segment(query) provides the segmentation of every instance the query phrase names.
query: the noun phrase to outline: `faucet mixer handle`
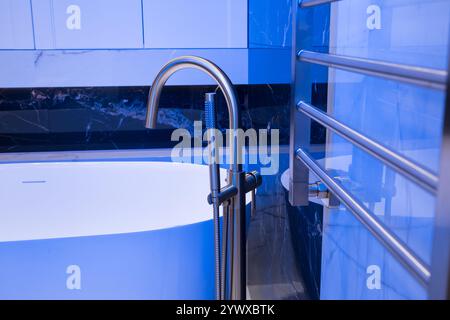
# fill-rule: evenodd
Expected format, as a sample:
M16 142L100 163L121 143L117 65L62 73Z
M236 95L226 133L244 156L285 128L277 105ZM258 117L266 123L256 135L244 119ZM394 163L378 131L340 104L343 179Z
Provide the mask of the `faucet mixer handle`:
M254 217L256 212L256 194L255 190L262 184L262 178L259 172L255 171L251 171L251 172L246 173L244 188L245 193L251 192L251 216Z
M245 179L245 183L244 187L245 193L247 193L253 190L254 190L260 186L261 186L262 182L262 178L260 173L256 171L252 171L247 173L246 174Z
M217 196L218 201L219 205L229 200L236 195L237 195L238 190L237 189L234 185L228 185L222 188L221 188ZM213 204L213 198L211 193L210 193L207 198L208 203L211 205Z
M244 184L244 192L247 193L253 191L257 188L262 185L262 178L260 174L256 171L251 171L253 172L246 173ZM230 199L237 194L237 189L234 185L230 184L220 189L217 197L220 204ZM208 204L213 204L213 199L211 193L207 197Z

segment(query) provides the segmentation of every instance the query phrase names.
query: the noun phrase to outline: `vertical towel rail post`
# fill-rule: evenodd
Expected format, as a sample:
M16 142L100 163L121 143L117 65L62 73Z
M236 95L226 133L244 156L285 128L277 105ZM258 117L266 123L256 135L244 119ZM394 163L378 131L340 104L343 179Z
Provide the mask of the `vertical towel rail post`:
M436 206L434 230L434 235L431 259L431 276L428 294L430 299L450 299L450 198L449 194L450 188L450 76L447 80L446 99L443 133L441 148L439 180L436 202ZM448 60L448 68L450 71L450 41L449 39Z
M308 168L302 163L296 159L296 150L300 147L304 147L309 144L310 130L310 119L305 115L297 111L296 102L299 97L310 99L310 85L308 79L311 68L307 65L298 62L297 57L297 52L301 46L308 45L305 38L301 38L297 32L300 21L308 21L302 18L305 13L300 9L296 1L292 1L293 21L292 31L291 76L291 89L290 130L289 181L289 201L291 205L298 206L304 206L308 205L308 194L309 172ZM300 77L305 81L297 81Z

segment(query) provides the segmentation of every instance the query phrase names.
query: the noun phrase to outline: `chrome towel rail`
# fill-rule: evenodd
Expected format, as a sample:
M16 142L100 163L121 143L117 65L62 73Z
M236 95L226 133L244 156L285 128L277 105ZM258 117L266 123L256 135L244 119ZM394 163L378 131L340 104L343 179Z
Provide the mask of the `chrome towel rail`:
M408 248L409 247L405 244L386 228L382 222L360 202L351 196L349 192L341 185L328 175L324 169L305 151L299 148L296 153L296 157L301 161L312 171L316 174L319 178L328 188L354 215L368 230L374 236L390 251L397 260L410 270L412 274L418 278L422 285L426 286L430 278L430 271L428 266Z
M330 3L335 2L340 0L299 0L299 5L303 8L312 7L318 5Z
M384 163L390 166L431 193L436 195L438 183L438 176L413 161L408 159L392 150L373 140L351 128L343 124L319 109L300 100L297 106L298 110L319 123L338 134L372 155Z
M300 50L296 55L300 61L317 64L372 76L376 76L398 81L404 82L440 90L446 90L447 70L441 70L381 61L347 56L321 53L304 50Z

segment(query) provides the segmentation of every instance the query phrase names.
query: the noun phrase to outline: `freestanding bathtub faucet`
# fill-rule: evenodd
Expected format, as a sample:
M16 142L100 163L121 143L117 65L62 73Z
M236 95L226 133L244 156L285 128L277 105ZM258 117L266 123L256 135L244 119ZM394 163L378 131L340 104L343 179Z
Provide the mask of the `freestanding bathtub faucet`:
M225 204L223 234L227 233L226 241L230 241L230 265L227 266L227 252L216 252L216 299L237 299L241 300L246 298L246 204L245 200L246 193L252 191L261 184L261 176L255 172L246 174L242 169L241 152L243 146L239 144L242 139L238 139L240 124L240 117L238 105L234 88L228 76L216 65L210 61L196 56L183 56L169 61L161 70L156 77L151 87L148 98L147 107L146 128L156 128L157 114L160 96L163 88L168 79L177 71L190 68L202 71L215 80L223 93L228 107L230 132L228 144L230 149L230 164L228 173L229 183L218 192L212 192L208 198L209 203L214 205L214 210L218 210L218 206ZM218 183L217 171L210 169L210 184ZM220 256L225 257L225 261L220 261ZM211 185L211 191L217 186ZM226 266L221 269L220 263ZM225 225L225 221L231 225Z

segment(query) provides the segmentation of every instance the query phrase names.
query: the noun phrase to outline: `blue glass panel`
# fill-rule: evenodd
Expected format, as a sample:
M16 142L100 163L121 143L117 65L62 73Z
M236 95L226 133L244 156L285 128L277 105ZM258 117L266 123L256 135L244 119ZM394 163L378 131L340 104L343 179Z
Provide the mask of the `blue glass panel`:
M369 233L367 229L358 222L345 208L335 209L324 212L324 223L322 264L321 299L426 299L426 291L406 269ZM416 220L410 227L421 229ZM399 224L403 223L398 219ZM423 229L424 233L428 230Z
M349 0L334 3L331 7L331 21L334 31L331 36L330 51L335 53L421 66L436 68L446 68L447 62L446 58L449 24L450 8L450 2L446 0Z
M309 21L314 27L314 32L303 29L308 35L301 40L309 40L307 49L341 55L440 69L447 69L448 34L450 13L450 2L439 0L416 1L396 0L345 0L322 7L322 18L315 16L319 9L307 9L302 11L308 19L320 21L320 25ZM322 83L327 82L326 111L341 122L413 160L432 171L438 174L445 92L332 68L308 65L312 83L312 97ZM426 262L430 263L435 204L433 196L362 150L335 134L327 133L325 146L315 146L319 160L333 177L338 177L349 191L360 201L417 255ZM346 207L342 206L338 209L324 209L321 299L420 299L427 298L426 290L410 274L367 230ZM379 286L373 284L375 276L379 276ZM325 36L330 29L329 37Z

